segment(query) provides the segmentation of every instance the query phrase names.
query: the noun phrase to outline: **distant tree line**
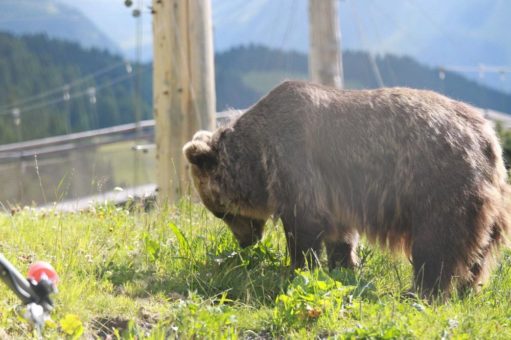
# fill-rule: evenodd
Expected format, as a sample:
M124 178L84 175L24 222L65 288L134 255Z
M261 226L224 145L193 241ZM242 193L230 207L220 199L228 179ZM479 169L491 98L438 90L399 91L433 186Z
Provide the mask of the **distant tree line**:
M425 66L409 57L400 57L392 55L374 57L385 86L404 86L423 89L430 89L444 94L453 98L467 102L478 107L491 109L511 114L511 95L479 84L455 73L443 71ZM259 46L250 45L234 48L226 52L216 55L217 84L218 102L221 108L237 103L242 107L247 106L263 94L253 90L243 82L243 76L249 72L266 72L275 71L287 73L291 75L301 74L306 78L308 71L307 55L301 53L293 52L286 52ZM370 63L369 55L365 52L345 51L343 55L343 65L345 81L348 88L374 88L378 87L377 79Z
M43 35L16 37L6 33L0 33L0 143L6 143L112 126L152 117L152 64L125 64L122 58L98 49L85 49L74 43L51 39ZM217 106L219 111L229 108L246 108L255 102L270 88L286 78L307 78L308 66L306 54L282 51L259 46L250 45L235 48L215 55ZM444 80L439 77L439 71L421 65L409 57L376 56L376 62L386 86L406 86L431 89L478 106L505 112L511 111L511 96L483 86L458 75L446 71ZM343 54L345 80L349 88L377 88L377 82L366 53L348 51Z

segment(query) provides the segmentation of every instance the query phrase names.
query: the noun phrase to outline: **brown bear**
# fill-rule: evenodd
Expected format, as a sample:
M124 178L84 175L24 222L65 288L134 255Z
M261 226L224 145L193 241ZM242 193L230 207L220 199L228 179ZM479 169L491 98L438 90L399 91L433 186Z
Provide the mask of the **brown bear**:
M269 217L280 218L283 224L293 268L301 267L309 260L316 259L324 242L328 255L329 268L340 266L351 267L357 265L356 248L360 233L372 241L392 250L403 250L413 263L416 288L426 295L436 292L449 293L452 287L476 287L486 280L494 256L510 230L509 201L509 188L500 145L491 124L476 110L467 105L430 91L401 88L385 88L373 90L340 90L300 81L286 81L275 88L238 118L213 132L199 131L184 147L184 154L190 163L193 181L205 206L217 217L223 219L233 232L241 247L249 246L261 238L265 222Z

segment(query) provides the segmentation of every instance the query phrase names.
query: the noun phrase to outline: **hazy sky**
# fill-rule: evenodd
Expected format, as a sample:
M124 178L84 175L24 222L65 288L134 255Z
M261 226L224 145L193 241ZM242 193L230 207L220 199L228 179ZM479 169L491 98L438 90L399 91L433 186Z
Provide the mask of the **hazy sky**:
M134 50L136 46L136 20L141 20L143 29L142 41L144 55L151 55L144 50L150 48L152 39L152 26L150 14L147 7L151 4L151 0L133 0L133 4L131 8L127 8L124 4L124 0L57 0L60 2L80 10L92 21L98 26L98 28L118 44L121 49L128 52L131 58L134 58ZM142 3L143 13L140 19L135 19L131 14L133 9L137 3Z
M511 0L429 0L425 2L417 0L345 0L340 2L340 12L343 48L368 50L376 54L392 53L399 55L409 55L430 66L447 65L476 67L481 64L488 65L508 65L511 61L511 40L508 36L508 23L511 13ZM222 51L236 45L251 43L260 43L276 48L306 52L308 48L307 0L211 0L212 4L216 51ZM143 27L142 44L143 60L148 61L152 54L152 21L149 9L152 0L132 0L134 5L128 9L124 4L125 0L56 0L80 10L122 49L129 59L134 59L136 43L136 19L131 14L136 4L142 4L143 14L141 18ZM497 74L489 74L480 80L477 73L470 73L465 75L477 80L490 83L505 91L511 91L511 76L501 77Z

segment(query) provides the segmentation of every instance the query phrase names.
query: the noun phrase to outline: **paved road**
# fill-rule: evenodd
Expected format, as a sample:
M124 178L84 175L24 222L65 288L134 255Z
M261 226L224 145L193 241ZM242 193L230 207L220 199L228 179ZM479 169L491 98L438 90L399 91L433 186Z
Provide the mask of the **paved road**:
M96 195L84 197L79 199L60 202L38 207L40 209L53 209L57 211L69 212L85 210L98 205L107 203L119 204L124 203L133 198L146 198L153 197L156 192L156 184L148 184L133 188L119 189Z
M487 119L489 119L496 122L499 121L502 123L504 128L509 129L511 128L511 115L500 112L490 110L480 109L483 113Z

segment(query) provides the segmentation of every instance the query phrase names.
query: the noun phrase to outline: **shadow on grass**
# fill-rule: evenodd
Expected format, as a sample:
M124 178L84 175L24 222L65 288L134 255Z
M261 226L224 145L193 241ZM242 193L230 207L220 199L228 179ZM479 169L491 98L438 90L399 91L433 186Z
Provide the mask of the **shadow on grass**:
M98 280L106 279L119 288L130 286L130 289L121 289L122 293L134 297L145 297L161 293L171 298L186 296L192 291L206 299L214 299L221 296L225 299L254 305L273 303L276 296L284 291L290 281L291 273L285 257L273 250L264 243L259 243L254 246L244 249L233 248L227 249L218 254L208 253L205 258L199 259L174 256L173 261L148 261L135 258L108 262L97 270Z
M145 297L157 294L162 294L170 299L182 299L192 291L205 299L222 299L223 303L231 301L253 305L273 305L277 296L285 292L293 277L285 256L277 252L263 242L245 249L229 248L218 254L209 253L202 261L185 258L175 258L174 261L179 261L187 265L181 265L177 271L175 263L167 269L153 265L136 265L132 263L116 263L110 262L102 272L109 275L102 275L115 286L120 287L130 285L131 289L122 291L123 294L134 297ZM351 285L355 286L354 296L371 300L375 299L375 286L366 278L361 278L357 271L346 269L337 269L327 274L335 280L340 282L344 285Z

